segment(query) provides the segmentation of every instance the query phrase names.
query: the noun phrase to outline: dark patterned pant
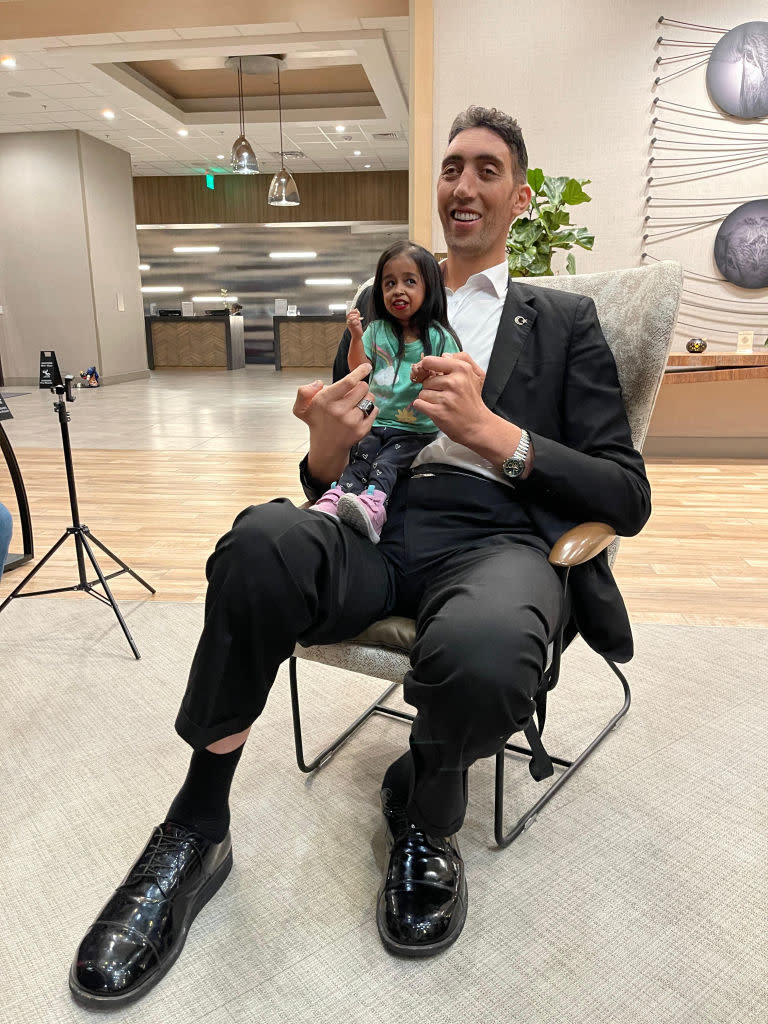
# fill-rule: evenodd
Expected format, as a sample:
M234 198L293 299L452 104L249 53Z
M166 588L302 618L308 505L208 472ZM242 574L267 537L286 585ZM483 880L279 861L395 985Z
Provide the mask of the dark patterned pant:
M420 450L437 437L436 432L416 433L398 428L373 426L368 435L352 448L349 462L338 482L344 491L359 494L365 491L368 485L373 485L388 496L392 493L398 474L408 468Z

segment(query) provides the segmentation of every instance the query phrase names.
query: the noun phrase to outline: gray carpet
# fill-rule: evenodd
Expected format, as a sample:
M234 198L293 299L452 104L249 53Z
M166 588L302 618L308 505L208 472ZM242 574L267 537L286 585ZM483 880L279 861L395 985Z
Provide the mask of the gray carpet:
M429 962L404 962L388 956L378 941L373 910L385 850L376 793L383 770L402 748L408 730L399 723L376 719L312 780L295 769L285 672L241 762L232 798L235 868L222 890L199 916L178 965L146 999L111 1018L138 1024L210 1022L461 1022L746 1024L766 1019L767 703L764 673L767 630L643 626L636 628L637 656L629 667L634 706L623 724L530 831L503 853L492 848L492 763L472 769L469 815L461 838L469 879L470 911L465 931L453 949ZM189 752L171 728L202 614L201 605L122 603L143 659L135 662L110 610L83 597L16 600L0 616L3 686L2 757L2 1020L14 1024L83 1021L94 1017L71 1002L65 983L69 963L79 938L167 808L185 770ZM590 735L583 718L592 704L607 718L617 697L612 678L593 654L577 646L565 656L565 677L552 702L547 733L552 751L571 753ZM372 682L305 664L301 677L310 728L320 740L377 691ZM519 762L508 767L510 814L542 792Z

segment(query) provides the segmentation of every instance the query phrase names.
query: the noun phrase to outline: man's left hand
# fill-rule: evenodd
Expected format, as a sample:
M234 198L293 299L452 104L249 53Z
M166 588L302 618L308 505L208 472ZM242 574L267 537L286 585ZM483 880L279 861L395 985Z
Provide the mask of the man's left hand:
M413 402L414 411L429 416L438 428L452 440L471 448L473 438L488 431L496 418L484 403L481 394L486 374L465 351L449 356L425 356L419 364L426 376L418 399Z

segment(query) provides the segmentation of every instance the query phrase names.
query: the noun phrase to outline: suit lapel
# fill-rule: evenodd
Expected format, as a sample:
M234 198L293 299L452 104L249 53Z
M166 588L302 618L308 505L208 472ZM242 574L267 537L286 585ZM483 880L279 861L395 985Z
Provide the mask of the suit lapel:
M527 342L537 314L536 310L526 299L526 292L529 297L531 289L523 290L520 286L510 281L482 392L483 401L492 410L497 402L516 366L519 356Z

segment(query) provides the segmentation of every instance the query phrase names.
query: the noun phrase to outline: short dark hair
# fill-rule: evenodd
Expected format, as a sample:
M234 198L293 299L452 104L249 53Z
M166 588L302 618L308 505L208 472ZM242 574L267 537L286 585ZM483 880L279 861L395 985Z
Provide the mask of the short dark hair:
M485 128L494 132L507 144L513 159L513 173L522 177L523 182L527 181L528 156L521 129L516 119L495 108L487 108L476 105L472 105L457 115L450 129L448 143L450 144L460 132L473 128Z

